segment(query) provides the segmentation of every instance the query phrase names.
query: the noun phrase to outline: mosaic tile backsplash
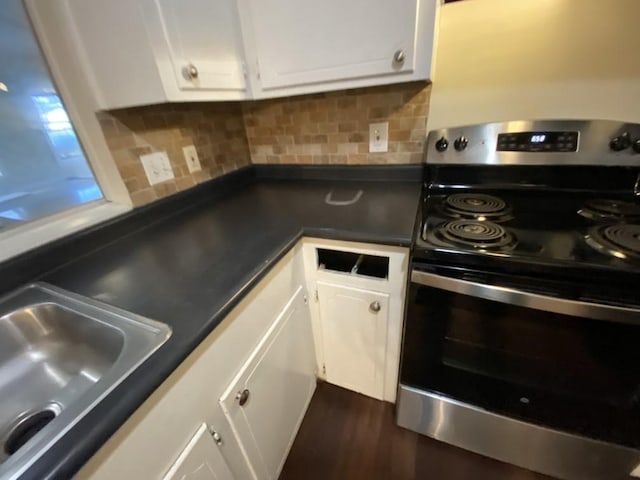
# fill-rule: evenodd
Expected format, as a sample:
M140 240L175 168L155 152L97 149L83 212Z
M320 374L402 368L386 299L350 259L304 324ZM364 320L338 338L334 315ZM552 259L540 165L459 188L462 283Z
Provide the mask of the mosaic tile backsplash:
M135 206L142 205L191 187L199 183L232 171L250 163L250 154L244 127L240 103L180 103L157 105L102 112L98 116L106 141ZM150 186L138 156L157 151L167 151L176 179ZM181 147L195 145L203 170L190 174Z
M426 130L430 85L418 82L335 92L254 102L244 104L244 121L253 163L308 164L402 164L421 162ZM389 136L388 153L369 153L369 124L389 121Z
M165 104L101 112L97 114L107 143L135 206L146 204L252 163L301 164L404 164L421 162L425 136L431 86L423 82L409 83L252 102L222 102ZM139 156L156 151L166 151L170 159L175 179L152 186L148 182ZM369 123L389 121L389 151L385 153L368 153ZM203 170L190 174L181 147L195 145Z

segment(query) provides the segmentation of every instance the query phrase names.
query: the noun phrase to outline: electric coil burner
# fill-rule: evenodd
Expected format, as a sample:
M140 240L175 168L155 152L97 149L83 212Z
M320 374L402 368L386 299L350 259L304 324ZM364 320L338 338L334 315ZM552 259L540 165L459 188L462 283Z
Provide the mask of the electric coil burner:
M454 245L481 250L498 250L515 245L514 237L501 226L493 222L473 220L457 220L446 223L437 229L437 235L442 239Z
M607 480L640 477L640 241L640 125L606 121L517 121L431 131L428 138L422 202L411 257L411 280L407 293L397 405L397 425L472 451L566 480Z
M627 201L607 199L593 199L586 201L584 205L578 212L581 216L598 221L619 221L640 220L640 204L632 203Z
M631 259L640 260L640 225L636 224L614 224L616 225L599 226L591 228L585 238L588 244L597 250L617 258L624 259Z
M462 193L450 195L445 199L445 213L457 218L467 218L481 220L504 221L510 219L511 208L501 199L495 196L478 193Z

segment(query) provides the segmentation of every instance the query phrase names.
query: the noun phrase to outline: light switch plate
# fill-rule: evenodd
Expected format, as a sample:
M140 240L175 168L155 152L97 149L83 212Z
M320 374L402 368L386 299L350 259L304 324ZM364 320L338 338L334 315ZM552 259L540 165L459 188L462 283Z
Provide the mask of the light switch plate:
M369 125L369 152L388 152L388 122L382 122L380 123L373 123Z
M185 159L190 173L193 173L201 170L201 166L198 155L197 151L194 145L189 145L182 148Z
M160 152L156 152L140 156L140 159L142 163L148 180L150 185L154 185L175 178L168 155L164 150Z

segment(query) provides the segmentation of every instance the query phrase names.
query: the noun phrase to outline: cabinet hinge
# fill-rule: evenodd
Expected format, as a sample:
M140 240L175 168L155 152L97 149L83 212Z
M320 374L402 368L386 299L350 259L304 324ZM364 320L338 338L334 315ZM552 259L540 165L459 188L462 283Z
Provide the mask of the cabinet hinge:
M316 289L315 288L314 294L314 298L317 303L319 300L318 290Z
M326 375L326 367L323 363L322 367L322 371L323 375Z
M247 66L245 62L242 62L242 73L245 79L248 75L248 70Z

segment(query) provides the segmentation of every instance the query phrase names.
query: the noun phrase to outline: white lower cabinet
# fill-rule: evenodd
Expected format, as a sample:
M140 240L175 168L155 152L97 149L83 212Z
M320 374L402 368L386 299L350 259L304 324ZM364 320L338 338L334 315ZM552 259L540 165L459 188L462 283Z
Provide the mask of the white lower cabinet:
M303 243L303 253L307 287L312 294L311 313L319 376L328 382L374 398L394 403L396 398L405 293L407 278L409 252L408 248L322 239L304 238Z
M203 423L199 427L194 435L162 480L234 480L233 475L219 449L207 425Z
M394 402L396 392L402 318L409 250L403 248L303 238L259 283L141 406L78 473L76 479L107 480L118 479L171 480L276 480L279 475L314 392L317 377L373 397Z
M297 291L275 321L267 334L245 363L220 400L224 413L252 468L256 479L277 479L316 386L314 350L310 347L313 342L307 300L301 286Z
M317 287L322 333L325 346L324 355L325 376L327 381L333 384L380 399L384 399L384 383L386 355L389 295L369 290L318 282Z
M231 312L124 424L78 473L75 478L97 480L130 479L153 480L265 479L277 477L315 387L315 354L306 296L301 248L298 244L289 252ZM235 399L235 388L251 391L246 404L241 408ZM228 419L221 405L227 409Z

